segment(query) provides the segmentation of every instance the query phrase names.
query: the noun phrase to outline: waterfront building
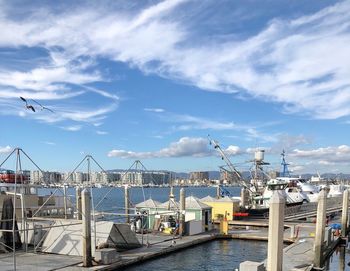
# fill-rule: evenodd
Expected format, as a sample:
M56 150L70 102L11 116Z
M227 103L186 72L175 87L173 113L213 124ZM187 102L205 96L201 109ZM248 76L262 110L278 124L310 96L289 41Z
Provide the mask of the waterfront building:
M239 212L239 204L240 200L231 199L230 197L226 197L216 198L209 196L202 198L201 201L202 202L212 207L212 220L224 219L226 214L226 219L229 220L233 220L234 218L233 214L237 212Z
M120 173L121 175L121 182L124 183L132 185L138 185L138 186L151 184L158 185L170 184L174 178L175 174L173 172L167 171L127 171L129 172Z
M149 229L157 230L161 222L168 221L170 217L176 219L179 214L179 202L175 201L168 201L161 203L151 199L146 200L146 201L136 204L136 213L140 213L145 212L148 214L147 221L145 224ZM204 232L211 229L212 211L212 207L202 202L197 198L193 196L190 196L185 199L186 210L185 215L185 222L189 223L195 222L200 225L199 232Z
M52 184L54 183L58 183L62 181L62 174L59 172L42 171L36 170L34 170L30 172L30 177L31 183L35 184L44 183Z
M209 179L209 172L207 171L199 171L197 172L190 172L190 178L188 178L192 181L208 181Z

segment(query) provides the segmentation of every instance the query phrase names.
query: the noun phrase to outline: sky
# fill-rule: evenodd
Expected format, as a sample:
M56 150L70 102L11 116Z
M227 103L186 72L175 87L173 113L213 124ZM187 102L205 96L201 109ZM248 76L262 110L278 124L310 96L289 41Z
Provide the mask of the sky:
M350 159L350 46L350 1L219 0L111 1L0 1L0 116L2 128L0 134L0 161L4 160L16 148L20 148L43 170L67 171L74 169L86 155L90 155L105 169L126 169L139 159L147 169L157 169L181 172L218 170L224 163L214 148L209 145L208 136L217 141L235 166L242 170L249 170L255 149L265 149L265 161L270 162L269 169L280 170L280 153L285 150L289 168L294 173L349 173ZM21 156L22 167L29 169L33 167L26 155ZM3 166L12 169L17 165L14 154ZM19 98L26 98L27 104ZM33 106L36 112L26 106Z

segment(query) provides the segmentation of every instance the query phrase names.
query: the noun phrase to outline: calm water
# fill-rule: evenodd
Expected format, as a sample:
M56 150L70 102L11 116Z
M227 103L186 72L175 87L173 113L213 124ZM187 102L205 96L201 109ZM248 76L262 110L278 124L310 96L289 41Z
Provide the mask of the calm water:
M350 271L350 247L339 246L335 251L331 257L329 259L326 264L326 270L331 271Z
M131 188L129 193L132 204L136 204L148 199L151 198L160 202L164 202L168 200L169 196L170 188L166 187L158 188L135 188ZM106 198L102 202L97 208L96 210L101 211L110 211L122 213L124 209L124 188L113 188ZM209 195L212 196L216 196L216 187L186 187L185 190L186 196L192 195L197 197L202 198ZM94 205L95 207L106 194L111 188L92 188ZM228 187L227 189L235 196L239 196L240 192L240 187ZM72 198L72 202L75 202L75 188L69 188L68 193ZM40 189L38 194L49 194L56 189ZM179 187L174 187L174 194L177 201L179 200ZM60 196L64 195L61 189L54 194Z
M266 258L267 252L267 243L265 242L242 241L238 240L219 240L200 245L178 252L168 255L168 256L146 262L141 265L134 266L124 269L128 271L146 271L153 270L162 271L169 270L176 271L205 270L215 271L228 270L234 270L239 267L240 262L247 260L256 261L262 261Z

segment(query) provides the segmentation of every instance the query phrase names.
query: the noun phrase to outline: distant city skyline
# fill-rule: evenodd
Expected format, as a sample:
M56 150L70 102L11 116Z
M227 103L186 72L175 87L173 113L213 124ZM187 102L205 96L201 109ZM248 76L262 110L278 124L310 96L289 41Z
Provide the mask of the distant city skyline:
M207 135L218 141L233 163L241 170L248 170L256 148L266 149L265 160L272 164L266 168L280 170L280 153L285 150L290 169L294 174L311 173L350 173L350 70L349 27L350 1L232 1L227 0L217 1L170 0L160 1L59 1L24 1L0 1L0 116L2 128L0 134L0 163L15 147L21 147L44 171L72 171L87 154L92 155L104 169L128 169L135 160L141 160L148 170L168 170L176 172L217 171L224 163L208 141ZM11 158L3 167L14 169L17 163ZM23 168L34 169L29 160L23 157Z

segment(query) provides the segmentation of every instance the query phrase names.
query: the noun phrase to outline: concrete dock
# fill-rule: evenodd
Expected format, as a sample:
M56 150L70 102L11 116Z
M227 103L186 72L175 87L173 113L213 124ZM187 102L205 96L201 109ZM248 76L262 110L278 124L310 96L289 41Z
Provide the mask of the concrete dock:
M227 239L254 240L267 241L268 235L268 230L266 227L266 221L261 221L260 226L258 221L250 221L244 226L245 222L239 221L238 225L232 226L227 235L220 234L217 230L202 234L191 236L177 237L175 238L171 235L159 234L137 235L140 241L143 239L144 245L139 248L126 251L119 253L120 257L118 261L108 265L98 265L94 262L94 266L87 268L82 267L82 257L37 253L30 253L18 252L16 255L16 262L17 270L37 270L41 271L54 270L121 270L127 266L135 264L142 264L143 261L154 259L161 256L190 247L214 240ZM315 230L315 224L311 223L294 223L288 222L284 232L284 242L286 246L283 252L283 270L311 270L314 255L313 250ZM0 254L0 262L1 270L13 270L13 253ZM336 236L332 236L329 248L333 248L338 244L340 239ZM294 230L299 232L297 237L295 232L292 237L290 227L294 226ZM236 224L234 221L230 224Z

